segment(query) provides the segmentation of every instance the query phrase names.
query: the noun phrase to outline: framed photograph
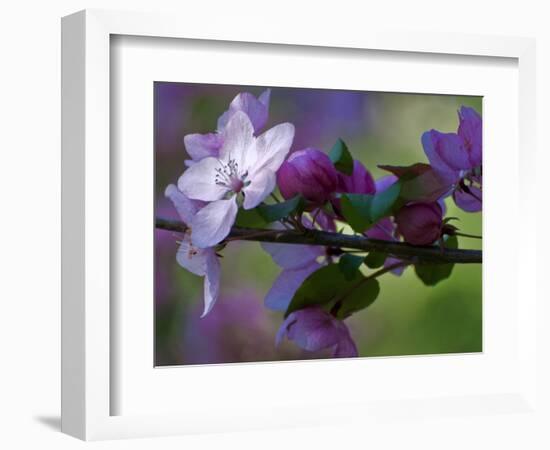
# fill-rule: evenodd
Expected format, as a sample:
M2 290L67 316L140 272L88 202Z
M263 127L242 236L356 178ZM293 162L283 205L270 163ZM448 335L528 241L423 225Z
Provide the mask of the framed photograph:
M537 415L536 297L534 272L518 262L535 259L535 242L514 246L507 230L525 231L537 219L529 174L534 165L534 42L530 39L442 34L398 34L379 30L358 34L344 28L330 37L314 25L305 33L260 23L244 30L222 24L212 29L167 15L91 11L66 16L62 23L63 185L62 430L86 440L387 420L409 417L475 416L508 412Z

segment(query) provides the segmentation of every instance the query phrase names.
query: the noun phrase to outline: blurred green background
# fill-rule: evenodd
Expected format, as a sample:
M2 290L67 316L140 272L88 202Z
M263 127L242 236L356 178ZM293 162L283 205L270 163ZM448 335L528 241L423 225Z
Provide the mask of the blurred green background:
M288 342L275 349L274 340L283 315L263 308L263 298L280 270L257 243L234 242L223 251L221 295L218 303L207 317L199 319L202 309L202 278L192 275L177 265L175 258L178 236L170 231L155 230L155 365L170 365L263 361L329 357L327 352L309 353ZM339 136L346 142L353 156L364 164L377 179L387 173L377 168L378 164L405 165L427 161L420 142L421 133L432 128L445 132L455 132L458 125L457 110L462 105L471 106L481 114L482 97L278 88L272 88L268 128L280 122L292 122L297 129L292 151L313 146L327 152ZM346 321L357 344L361 356L376 356L476 352L482 351L482 265L456 265L450 278L433 287L424 286L409 267L400 278L389 273L381 278L381 293L375 303ZM190 133L214 131L218 117L239 92L261 93L265 87L190 84L156 82L155 87L155 140L156 216L178 218L172 206L162 194L169 183L175 183L185 168L183 161L188 158L183 145L183 137ZM457 216L461 221L454 223L467 233L482 235L482 215L462 212L447 198L447 216ZM459 237L460 248L481 249L481 241Z

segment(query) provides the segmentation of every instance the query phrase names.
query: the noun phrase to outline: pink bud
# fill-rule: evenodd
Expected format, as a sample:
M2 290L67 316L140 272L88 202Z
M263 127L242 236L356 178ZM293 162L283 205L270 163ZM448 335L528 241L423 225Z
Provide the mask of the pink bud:
M282 195L286 200L300 194L307 200L313 203L320 205L324 204L335 190L337 185L338 179L337 173L335 168L329 157L323 152L313 148L308 148L292 153L289 157L282 165L277 173L277 182Z
M351 175L346 175L342 173L338 173L338 192L345 193L368 194L374 194L376 191L375 183L369 171L365 168L363 164L357 160L353 160L353 171Z
M405 241L414 245L427 245L432 243L440 237L441 233L443 212L441 206L437 203L414 203L403 207L394 215L398 233L402 235Z
M351 175L346 175L339 172L337 173L338 179L337 192L340 193L367 194L371 195L375 193L377 189L374 181L370 173L361 162L354 160L353 163L353 171ZM332 198L331 200L334 210L340 218L342 217L340 199L338 198Z

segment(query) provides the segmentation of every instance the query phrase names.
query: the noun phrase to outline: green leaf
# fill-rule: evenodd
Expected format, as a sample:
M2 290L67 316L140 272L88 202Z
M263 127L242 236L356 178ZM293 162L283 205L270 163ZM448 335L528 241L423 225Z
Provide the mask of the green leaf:
M388 256L384 253L376 252L372 251L365 257L364 261L367 266L368 267L372 269L378 268L383 266L387 257Z
M342 194L340 203L343 216L354 231L361 233L373 225L370 216L370 209L373 196L364 194Z
M378 296L380 291L379 281L375 279L370 279L360 283L353 289L349 293L342 302L342 304L337 313L337 318L343 319L356 312L366 308L374 302Z
M266 222L270 223L281 219L289 216L290 214L303 208L304 201L301 195L298 195L284 202L267 205L262 205L257 208L260 214Z
M341 197L341 209L344 217L352 228L357 232L362 233L385 216L390 215L399 197L401 186L401 182L397 182L382 192L374 195L362 194L343 194Z
M337 299L338 296L349 290L363 278L358 270L352 279L347 279L338 264L331 264L321 268L310 275L302 284L293 297L285 313L285 317L297 310L316 305L323 306L330 306L330 303Z
M329 156L335 167L341 172L347 175L351 175L353 172L353 159L346 145L342 139L339 138L333 146L329 153Z
M433 286L450 277L455 264L449 263L447 264L419 264L415 265L415 272L421 281L428 286ZM458 248L458 241L456 236L449 236L445 243L445 247L454 249Z
M267 223L260 213L257 208L246 210L244 208L240 208L238 212L235 224L239 227L254 228L259 228L264 227Z
M372 222L376 223L382 218L390 214L394 205L399 197L401 190L401 182L396 182L380 193L375 194L372 200L370 210L370 217Z
M342 255L338 263L340 269L344 275L347 280L351 280L356 276L359 269L364 260L364 257L347 253Z

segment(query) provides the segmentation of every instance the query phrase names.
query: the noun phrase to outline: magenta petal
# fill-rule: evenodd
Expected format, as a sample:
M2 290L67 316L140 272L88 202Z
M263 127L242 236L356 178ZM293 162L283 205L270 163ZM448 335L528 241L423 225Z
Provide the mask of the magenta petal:
M334 232L336 231L336 225L335 218L331 215L322 209L317 210L312 212L313 217L316 215L316 224L318 224L322 230Z
M453 194L453 198L457 206L463 210L467 212L478 212L482 210L482 202L478 199L482 199L482 191L475 187L471 186L468 188L472 193L467 193L461 190L462 189L457 189Z
M373 194L376 192L375 182L369 171L365 168L363 164L356 160L353 161L353 170L352 175L346 175L339 172L338 175L338 192L344 193Z
M389 217L387 217L380 220L365 233L366 237L373 239L390 241L394 241L395 239L394 235L395 227L392 221Z
M277 182L282 195L286 200L300 194L307 200L316 204L324 204L336 190L338 180L338 176L333 164L328 156L319 150L312 148L308 148L292 153L289 157L282 165L277 173Z
M341 336L334 350L333 357L342 358L349 358L358 356L358 350L355 343L349 334L349 332L346 327L345 332L341 331ZM343 323L341 324L345 327Z
M314 261L303 267L296 269L286 269L281 272L273 284L266 296L264 301L267 308L278 311L286 311L295 293L305 280L305 279L322 266Z
M313 351L334 347L334 351L333 356L340 357L352 357L358 355L357 349L350 335L346 325L341 321L319 307L309 307L291 313L283 323L278 331L275 343L279 344L285 336L304 350Z
M406 242L415 245L427 245L432 243L440 237L442 225L442 211L441 206L437 203L415 203L402 207L395 215L395 220L398 232L402 235Z
M315 307L311 307L294 312L288 317L291 321L286 328L286 332L288 339L293 341L300 347L309 351L317 351L337 344L340 338L340 331L335 319L331 315L319 308Z
M470 168L470 164L467 151L464 147L464 142L456 133L442 133L436 130L432 130L422 135L422 142L425 153L433 169L443 176L450 182L456 182L460 177L461 170Z
M462 106L459 111L459 123L458 134L465 141L471 168L476 167L482 164L482 120L479 114L472 108Z

